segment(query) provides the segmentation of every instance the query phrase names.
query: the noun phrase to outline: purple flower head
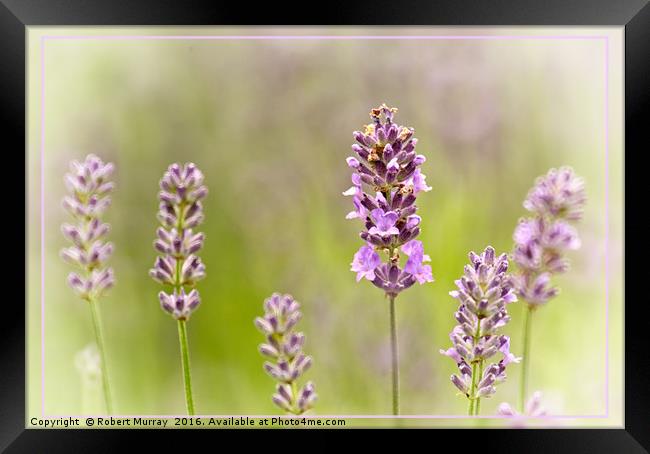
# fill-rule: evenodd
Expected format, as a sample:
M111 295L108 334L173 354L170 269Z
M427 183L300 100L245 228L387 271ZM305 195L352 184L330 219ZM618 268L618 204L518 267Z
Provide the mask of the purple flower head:
M513 281L517 288L520 298L528 304L535 306L540 306L545 304L559 293L558 289L550 286L551 274L546 272L541 274L523 273L513 277Z
M297 406L301 413L303 413L308 410L312 408L314 404L317 399L317 395L314 391L314 386L311 381L306 383L304 387L300 390L298 398Z
M416 282L416 278L410 273L400 270L398 266L393 264L381 264L375 271L375 278L372 283L377 287L385 291L386 294L390 296L395 297L402 291L412 286Z
M182 263L178 279L180 285L194 286L197 282L205 277L205 267L200 258L194 255L189 255Z
M516 246L525 249L533 245L537 247L541 251L555 252L562 253L567 250L574 250L580 248L580 240L576 230L573 226L562 220L550 221L543 218L529 218L520 220L516 228L513 236Z
M157 231L158 238L154 241L154 246L157 251L163 254L167 254L176 257L184 257L197 252L203 247L204 233L193 233L192 229L186 229L180 232L174 228L168 231L160 226Z
M99 240L94 242L89 246L81 247L74 245L61 251L61 256L63 260L82 269L95 269L103 266L105 262L109 259L112 253L113 249L112 243L105 243Z
M416 238L420 232L421 219L417 214L416 198L418 193L430 191L420 167L426 160L425 156L416 154L415 149L418 140L413 137L414 129L393 123L397 109L383 105L370 111L371 122L352 134L357 143L351 146L355 156L348 157L346 161L349 167L353 169L352 180L353 186L342 194L352 197L354 208L345 218L351 219L360 218L365 224L360 236L367 244L355 255L352 268L357 274L357 281L365 277L393 297L416 282L423 283L433 281L431 266L422 264L430 259L423 253L410 253L403 247ZM401 269L399 248L409 257ZM381 258L380 253L386 253L385 260L380 267Z
M394 211L384 212L382 208L378 208L371 211L371 218L375 225L369 229L368 233L371 235L378 235L384 237L391 235L397 235L401 232L395 225L399 215Z
M511 363L518 363L521 361L521 357L517 357L510 352L510 338L506 336L502 336L502 340L500 343L499 351L503 354L503 366L507 365Z
M431 190L431 187L427 186L426 181L426 175L422 174L419 168L414 171L414 172L410 180L410 184L412 185L414 194L417 194L422 191L427 192Z
M86 301L95 301L104 295L108 290L114 286L115 281L112 268L108 268L101 270L93 270L88 277L83 277L78 274L73 272L68 275L68 284L76 294Z
M203 246L205 234L193 231L203 220L204 216L201 201L207 194L207 187L203 184L204 176L193 162L183 165L177 163L170 165L160 181L159 204L158 218L162 225L158 228L154 247L161 255L157 257L153 267L148 274L159 283L170 285L175 289L172 295L160 293L161 307L179 320L187 320L190 314L198 305L200 300L198 292L194 287L198 281L205 277L205 266L197 255ZM179 301L189 301L184 305L178 307ZM189 293L185 293L185 287L190 287ZM171 297L175 303L171 304Z
M586 201L586 195L582 178L577 177L571 168L564 167L559 169L550 169L546 175L538 178L534 187L530 190L524 203L524 207L538 216L565 219L572 221L581 219Z
M254 324L266 338L266 342L259 346L259 352L270 360L264 363L264 370L275 380L279 382L276 388L276 392L272 397L273 402L286 412L299 415L310 409L317 398L312 381L308 382L299 392L295 382L310 368L313 359L302 352L305 339L303 332L297 332L293 329L302 316L299 303L295 301L291 295L282 295L276 292L264 302L264 316L255 318Z
M465 271L463 276L455 282L458 289L450 292L451 296L467 307L472 313L483 318L490 316L504 309L506 304L516 301L517 299L513 289L511 279L506 274L508 267L507 254L502 254L496 258L494 248L489 245L481 255L469 252L470 264L465 266Z
M380 257L370 245L363 245L355 255L351 267L351 271L357 272L357 283L364 277L372 282L375 278L374 270L382 263Z
M462 358L458 352L455 347L452 347L446 350L440 349L439 351L441 355L447 356L454 360L457 364L461 362Z
M431 266L423 264L423 255L417 255L409 257L404 268L405 273L410 273L420 284L434 281L432 274Z
M362 192L361 188L362 186L362 181L360 175L356 173L353 173L351 178L353 185L349 189L344 192L343 191L343 195L348 196L359 196Z
M404 268L404 271L411 274L421 284L428 282L433 282L432 271L430 265L424 265L424 262L430 261L430 257L424 254L422 242L416 240L412 240L408 243L407 243L401 248L403 252L409 256Z
M357 218L364 219L367 217L368 213L367 209L362 205L361 200L358 196L353 197L354 210L348 213L345 219L355 219Z
M499 330L510 320L505 307L516 300L511 278L507 274L508 262L506 253L497 256L493 247L489 246L480 254L469 252L469 264L465 266L464 275L456 281L457 290L451 291L450 295L459 301L459 307L454 316L458 324L451 330L450 337L453 346L446 350L440 350L440 353L453 359L462 375L452 375L452 382L471 401L493 395L496 391L495 385L505 380L505 367L510 363L521 360L510 353L510 338L499 334ZM483 366L487 361L499 353L503 356L498 362ZM469 365L480 366L474 369Z
M412 240L402 246L401 249L406 255L410 257L416 255L422 256L423 261L427 262L430 261L430 257L424 254L424 251L422 242L418 240Z
M576 250L580 248L581 243L576 230L573 226L563 221L556 221L545 228L540 242L544 248L551 251L562 252L569 250Z
M179 291L174 291L171 295L161 291L159 294L159 298L162 309L171 314L176 320L188 320L192 312L197 308L200 303L199 293L196 289L191 290L188 295L183 288Z
M161 192L159 196L162 201L166 201L178 205L183 204L188 205L204 198L207 194L207 188L203 183L204 177L201 171L192 163L188 163L184 165L176 163L169 166L160 182Z
M92 218L100 218L110 203L109 195L114 188L114 183L109 180L114 170L114 165L110 163L105 163L97 156L90 153L83 162L72 161L70 165L70 172L65 175L65 184L69 194L63 201L63 205L75 218L83 218L88 221Z
M63 249L60 254L63 260L79 269L83 274L70 273L68 280L69 285L81 298L89 301L97 299L106 293L114 284L114 276L111 268L104 268L114 249L113 244L104 240L111 227L106 223L102 222L101 218L110 204L110 194L114 188L114 183L109 180L114 170L113 163L105 163L95 155L89 154L83 162L73 161L70 165L70 172L66 174L64 180L68 193L63 200L63 207L75 218L76 224L63 224L61 229L64 236L72 245Z
M562 168L558 170L552 168L545 176L538 178L535 185L530 191L524 203L524 207L533 213L534 217L526 218L519 221L513 236L515 243L512 258L518 266L519 272L514 278L517 294L530 306L544 305L557 294L558 290L549 286L551 275L565 272L570 267L564 255L566 251L579 249L581 243L575 227L569 223L581 218L586 199L583 181L568 168Z

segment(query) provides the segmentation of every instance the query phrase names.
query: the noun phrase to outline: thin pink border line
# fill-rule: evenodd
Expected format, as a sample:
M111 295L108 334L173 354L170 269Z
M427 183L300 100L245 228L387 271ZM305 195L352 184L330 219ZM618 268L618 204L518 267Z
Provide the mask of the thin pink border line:
M41 376L42 380L41 385L41 415L45 417L45 324L45 182L44 159L45 137L45 47L45 38L41 37L41 114L41 148L40 152L41 164L41 177L40 181L41 185L41 202L40 206L41 212Z
M330 40L452 40L501 40L520 39L543 40L607 40L608 36L594 35L474 35L46 35L42 38L54 40Z
M605 40L605 193L605 299L606 303L605 312L605 415L548 416L541 419L566 419L609 418L609 246L609 174L608 170L609 160L609 37L597 35L430 35L47 35L41 37L41 245L41 397L41 414L45 417L45 285L45 262L44 165L45 111L45 81L44 46L45 40L222 40L507 40L511 39L554 40ZM488 416L476 416L470 417L463 415L442 416L438 415L394 416L375 415L371 416L345 416L349 418L377 418L460 419L504 419L510 417ZM524 417L528 419L540 419L536 418Z
M392 415L302 415L298 416L292 415L251 415L247 414L229 415L196 415L192 416L184 415L96 415L89 414L83 415L67 415L48 415L48 418L98 418L129 419L136 418L159 419L184 418L188 419L201 418L217 418L221 419L234 418L249 418L253 419L270 418L293 419L299 418L314 419L466 419L470 420L475 419L498 419L515 420L519 419L536 420L579 419L606 419L607 415L565 415L527 416L519 416L515 417L502 415L480 415L476 416L458 415L400 415L396 416Z
M610 291L609 284L609 206L609 38L604 41L605 47L605 70L604 74L605 92L604 120L605 128L605 265L605 299L606 301L605 314L605 412L608 417L609 413L609 328L610 330L609 315Z

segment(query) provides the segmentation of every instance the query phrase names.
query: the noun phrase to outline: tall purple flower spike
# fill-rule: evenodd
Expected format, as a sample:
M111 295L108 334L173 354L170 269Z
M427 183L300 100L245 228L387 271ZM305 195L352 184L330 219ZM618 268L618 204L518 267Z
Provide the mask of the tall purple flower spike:
M178 320L187 320L200 303L199 293L194 287L198 281L205 277L205 267L200 258L196 255L203 246L204 234L193 230L203 221L204 215L201 201L207 194L207 187L203 184L204 178L203 174L193 163L181 164L175 163L170 165L160 182L158 219L162 225L157 231L157 238L154 242L154 247L161 255L157 257L154 266L149 273L152 278L158 282L172 287L172 293L159 292L160 307ZM190 287L190 291L186 292L185 287Z
M551 286L551 276L568 271L569 264L564 254L569 250L574 250L580 248L580 241L576 230L570 223L580 220L583 214L586 198L583 180L575 175L571 168L565 167L558 169L550 169L546 175L539 177L525 199L523 205L533 216L519 220L513 236L515 244L512 256L518 267L518 271L513 280L516 291L520 299L525 302L523 347L524 351L520 385L519 408L523 411L527 393L530 358L530 334L532 323L532 314L537 308L546 304L559 293L558 289Z
M417 282L421 284L433 281L430 265L423 264L429 259L422 251L422 243L415 239L420 231L420 217L416 215L416 198L419 193L431 190L420 170L420 166L425 162L425 157L414 152L417 141L412 128L400 126L392 121L397 109L383 105L370 111L372 122L365 127L363 132L355 131L353 135L357 143L351 146L357 157L347 157L347 165L353 169L352 180L353 186L342 194L352 197L354 208L346 217L350 219L360 218L366 225L360 236L366 242L355 255L350 269L357 273L357 282L364 277L392 297L396 297L399 293ZM400 248L408 258L404 267L400 267ZM386 261L382 263L380 254L385 255ZM413 255L410 250L418 250Z
M65 184L69 194L64 197L62 205L74 217L75 224L62 224L62 234L73 244L61 251L61 258L78 268L81 272L71 272L68 276L68 284L78 296L88 303L91 313L101 368L102 385L104 394L105 408L108 414L112 414L112 405L106 355L99 313L98 301L115 284L113 269L105 266L113 251L113 244L104 240L110 228L108 224L103 222L102 218L111 201L109 194L114 190L114 183L109 180L115 168L112 163L105 163L97 156L90 153L83 162L71 161L70 172L65 175Z
M495 385L506 379L505 369L509 363L521 361L510 352L510 340L508 336L499 334L500 329L507 324L510 319L505 306L517 300L510 278L507 274L508 262L506 253L496 257L494 249L489 245L480 256L471 251L469 255L470 264L465 266L464 275L455 282L458 289L450 292L451 296L461 303L454 317L458 323L449 334L453 345L449 350L440 350L440 353L453 359L458 367L460 374L451 376L451 381L470 401L470 415L477 415L479 411L480 398L492 396L496 391ZM497 354L501 354L501 360L486 366L486 362Z
M306 337L302 332L297 332L293 329L302 317L299 303L295 301L291 295L283 295L276 293L264 301L264 316L255 318L255 325L266 337L266 342L259 346L259 352L270 360L264 363L264 368L271 377L278 382L275 393L272 398L273 402L283 410L291 414L300 415L312 408L317 398L312 381L308 381L302 388L298 388L297 381L301 375L309 369L312 363L312 358L301 351Z
M532 307L542 306L559 293L557 289L550 286L551 275L562 273L568 270L568 262L564 255L569 250L574 250L580 248L580 241L576 230L570 222L581 220L586 200L583 180L575 175L572 169L565 167L558 170L552 168L545 176L539 177L522 205L534 215L532 217L521 219L514 232L515 247L513 253L513 260L517 264L519 271L515 277L515 287L520 298Z
M71 272L68 277L68 285L85 301L95 301L114 285L114 277L112 268L104 266L112 254L114 248L112 243L103 241L110 228L109 224L102 222L102 217L111 202L110 195L115 185L109 180L114 170L113 163L105 163L97 156L90 153L83 162L72 161L69 173L64 176L68 193L63 200L63 206L75 220L75 224L62 224L62 232L64 237L73 244L61 251L61 258L78 268L82 273Z

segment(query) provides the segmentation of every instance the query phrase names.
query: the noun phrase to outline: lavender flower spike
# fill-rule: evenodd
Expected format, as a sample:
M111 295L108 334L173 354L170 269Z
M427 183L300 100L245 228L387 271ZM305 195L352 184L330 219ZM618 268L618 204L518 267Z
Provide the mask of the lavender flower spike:
M359 235L365 243L355 255L350 270L357 273L357 281L365 278L384 291L390 302L391 326L391 341L393 361L393 414L399 414L399 380L394 306L397 295L417 282L421 284L433 281L431 266L426 264L429 258L422 250L422 242L415 240L420 231L420 217L416 215L416 198L419 193L431 190L420 169L426 158L415 153L416 141L413 128L397 125L393 120L397 109L383 105L370 111L371 123L364 126L363 131L356 131L352 134L356 141L351 148L356 155L346 158L347 165L353 170L351 179L353 185L342 194L352 197L353 211L347 214L346 219L362 219L365 227ZM400 266L400 249L409 258Z
M516 291L520 299L526 303L524 327L524 358L520 388L519 405L522 412L526 398L528 373L530 355L530 335L533 311L546 304L559 293L558 289L551 286L551 276L567 271L569 265L564 253L580 248L580 241L576 230L571 223L581 219L586 201L584 182L581 178L577 177L572 169L565 167L558 169L552 169L544 176L538 178L523 204L524 208L532 213L532 217L520 219L513 236L515 243L513 258L519 270L513 278Z
M343 194L353 197L354 211L347 215L348 219L361 218L365 224L360 236L367 243L356 253L367 256L366 249L371 248L380 253L386 254L386 261L381 273L372 273L382 262L371 261L373 268L367 269L364 276L388 295L393 298L416 282L423 283L433 281L430 266L413 260L415 266L402 269L399 264L400 257L399 250L403 245L405 254L420 231L420 218L415 214L417 210L415 203L417 194L431 190L419 168L426 159L414 151L418 140L413 137L414 129L394 124L393 119L397 109L383 105L370 111L372 122L364 127L364 132L355 131L353 135L358 142L351 147L358 157L347 157L348 166L353 169L352 180L353 186ZM352 270L358 273L358 266L353 263Z
M264 316L255 319L255 325L266 338L266 342L259 346L259 352L270 360L264 363L264 368L269 375L278 382L275 393L272 398L273 402L280 408L288 413L299 415L312 408L317 398L312 381L308 382L300 389L297 384L298 378L312 365L312 358L301 351L305 340L304 334L293 329L302 316L299 305L291 295L282 295L275 293L264 301Z
M112 163L105 163L97 156L89 154L83 162L71 161L70 172L66 174L64 180L68 193L63 199L62 206L70 213L74 220L74 224L63 224L61 229L64 237L72 244L61 251L61 258L78 270L68 275L68 284L81 299L88 302L91 312L100 362L105 404L108 414L112 413L109 380L107 371L105 350L102 331L97 305L99 300L113 286L115 281L112 268L105 266L114 249L113 244L103 240L111 228L101 219L111 202L110 194L115 184L109 180L115 168Z
M450 292L451 296L459 301L460 305L454 317L458 323L449 335L453 345L449 350L440 350L440 353L453 359L461 374L451 376L451 381L469 400L469 415L478 415L480 408L480 398L492 396L496 391L495 385L503 382L506 378L505 370L507 365L521 360L510 353L510 340L507 336L499 334L500 330L510 319L506 309L506 305L517 300L508 275L508 261L506 253L496 257L494 249L489 245L480 256L471 251L469 255L470 264L465 266L464 275L455 282L458 289ZM486 366L488 360L498 354L502 355L501 359Z
M194 415L194 409L186 328L186 323L200 304L200 296L198 290L194 288L197 282L205 277L205 267L200 258L196 255L202 247L205 237L203 233L193 231L204 219L202 200L207 194L207 187L203 184L204 178L203 173L193 163L181 164L175 163L169 166L160 182L158 218L161 224L157 231L154 247L161 255L157 257L153 267L149 272L150 276L158 282L172 287L172 292L160 291L159 298L161 308L178 321L179 339L181 347L182 362L187 410L190 415Z

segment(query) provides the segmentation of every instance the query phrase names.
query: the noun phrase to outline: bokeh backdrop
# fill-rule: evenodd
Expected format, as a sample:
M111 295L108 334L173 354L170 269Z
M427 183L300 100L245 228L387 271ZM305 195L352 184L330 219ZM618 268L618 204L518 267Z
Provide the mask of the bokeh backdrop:
M70 268L58 258L65 243L58 226L68 218L60 204L68 162L92 153L116 164L116 190L107 217L116 249L112 261L118 283L101 304L115 406L119 414L183 414L184 404L176 322L160 309L156 293L161 289L147 274L154 260L158 181L170 162L194 162L204 171L210 192L205 203L205 247L201 254L209 276L198 285L203 303L188 324L196 407L199 414L277 414L270 398L275 382L264 373L257 346L263 338L253 325L265 298L275 291L290 293L302 304L304 317L299 326L307 335L305 350L315 358L307 377L315 382L320 397L314 412L325 415L390 413L390 365L388 303L367 280L357 284L349 263L361 244L359 222L344 219L351 201L340 194L351 185L347 163L353 132L369 122L368 110L384 102L398 108L397 123L415 127L419 152L428 156L423 170L433 190L419 197L423 244L430 255L435 282L410 289L398 298L403 414L465 415L467 404L448 380L456 366L437 351L448 346L456 302L449 296L470 252L492 244L500 253L511 251L513 227L525 212L521 203L536 177L552 167L570 165L585 179L589 199L584 220L578 227L584 247L570 255L572 270L556 279L562 294L536 314L532 343L531 389L543 391L545 408L554 415L612 415L608 420L572 420L576 425L620 424L621 390L622 183L620 30L474 30L474 34L597 34L609 37L609 163L605 159L605 40L217 40L47 39L41 55L41 36L135 34L461 34L468 30L413 29L331 30L30 29L28 198L29 206L29 413L54 415L102 413L101 403L75 365L75 355L94 340L89 309L64 284ZM44 169L45 273L45 383L41 383L40 165ZM482 414L494 414L500 402L516 403L520 369L513 364L507 381L482 406ZM522 307L511 304L512 322L506 327L515 353L521 354ZM605 375L606 291L605 239L609 232L609 378ZM425 424L500 424L504 421L433 421ZM606 176L609 180L609 218L606 214ZM609 404L605 398L606 380L609 384Z

